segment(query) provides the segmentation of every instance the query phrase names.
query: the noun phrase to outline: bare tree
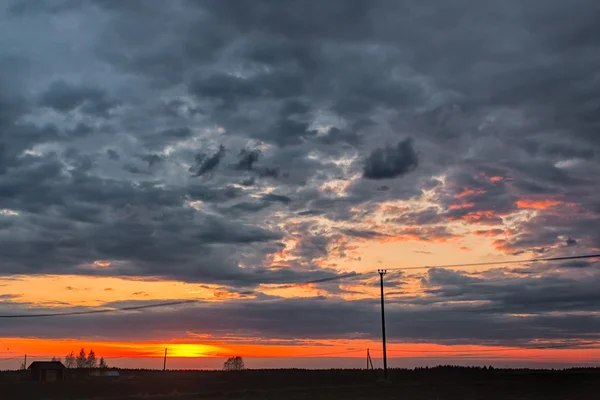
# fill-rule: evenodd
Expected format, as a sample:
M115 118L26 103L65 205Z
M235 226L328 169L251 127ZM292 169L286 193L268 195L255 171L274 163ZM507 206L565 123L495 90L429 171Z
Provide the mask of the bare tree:
M233 356L235 357L230 357L224 364L224 370L229 371L240 371L244 369L245 369L244 361L243 361L242 357L238 356Z
M68 368L74 368L76 365L76 358L73 351L72 351L67 355L65 357L65 366Z

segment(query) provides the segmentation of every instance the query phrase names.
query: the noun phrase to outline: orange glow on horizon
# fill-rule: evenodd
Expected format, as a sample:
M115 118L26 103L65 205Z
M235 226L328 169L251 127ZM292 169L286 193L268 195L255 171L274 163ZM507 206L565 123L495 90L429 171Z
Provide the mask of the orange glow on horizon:
M54 308L59 308L77 306L100 306L110 302L130 300L185 300L222 301L233 298L239 298L239 294L229 292L224 288L214 284L198 284L167 280L139 279L131 279L116 277L103 277L79 275L18 275L8 278L0 278L3 294L13 296L12 302L25 302L32 305Z
M246 343L241 339L241 343L229 342L219 345L215 339L205 341L205 343L165 342L122 343L118 342L80 341L72 339L60 339L54 340L38 339L2 338L3 345L8 346L10 354L28 354L31 359L62 358L72 351L77 354L82 347L87 351L93 349L98 358L103 357L109 361L121 358L143 359L162 358L166 347L170 358L225 358L235 355L251 358L299 358L308 357L363 358L368 347L373 357L380 357L379 341L359 340L310 341L305 344L281 344L275 339L271 345L268 340L257 339L258 344ZM428 343L388 343L388 358L424 358L441 357L446 358L470 356L475 359L532 360L542 360L550 358L566 362L585 362L600 359L600 348L534 348L520 348L501 346L463 345L444 345Z

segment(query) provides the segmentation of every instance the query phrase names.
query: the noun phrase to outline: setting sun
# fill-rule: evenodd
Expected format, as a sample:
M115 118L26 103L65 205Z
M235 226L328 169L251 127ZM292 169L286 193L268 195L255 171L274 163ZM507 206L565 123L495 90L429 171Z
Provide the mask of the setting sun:
M229 353L227 349L219 347L199 344L170 344L165 346L161 349L157 349L157 355L160 356L164 350L164 348L168 348L168 353L170 357L194 358L197 357L207 357L222 356Z

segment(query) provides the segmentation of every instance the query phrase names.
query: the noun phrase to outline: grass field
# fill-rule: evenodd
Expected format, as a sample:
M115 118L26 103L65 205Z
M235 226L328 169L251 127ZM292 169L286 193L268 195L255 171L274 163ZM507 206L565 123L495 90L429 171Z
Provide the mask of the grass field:
M124 371L121 379L113 381L80 380L54 383L0 382L0 399L38 400L113 399L125 400L159 398L170 400L215 399L282 399L286 400L353 399L459 400L482 399L522 400L529 399L557 400L600 399L600 370L538 371L481 370L460 368L412 371L391 371L390 378L386 383L380 380L381 371L340 370L324 371L282 370L246 371L239 373L200 371Z

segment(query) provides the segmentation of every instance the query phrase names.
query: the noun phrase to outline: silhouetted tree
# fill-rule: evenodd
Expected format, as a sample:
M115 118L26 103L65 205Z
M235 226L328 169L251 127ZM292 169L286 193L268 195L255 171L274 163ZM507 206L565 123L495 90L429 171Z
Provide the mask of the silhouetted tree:
M244 362L241 356L234 356L234 357L230 357L224 364L224 370L229 371L239 371L245 369Z
M86 367L89 368L97 368L98 364L98 362L95 355L95 352L91 349L88 354L86 363Z
M64 363L67 368L74 368L76 365L76 358L73 351L72 351L67 355L65 357L65 363Z
M77 368L86 368L88 364L87 357L84 349L82 348L77 358L76 359L76 364Z
M108 368L108 366L103 357L101 357L99 363L99 368L106 369Z

